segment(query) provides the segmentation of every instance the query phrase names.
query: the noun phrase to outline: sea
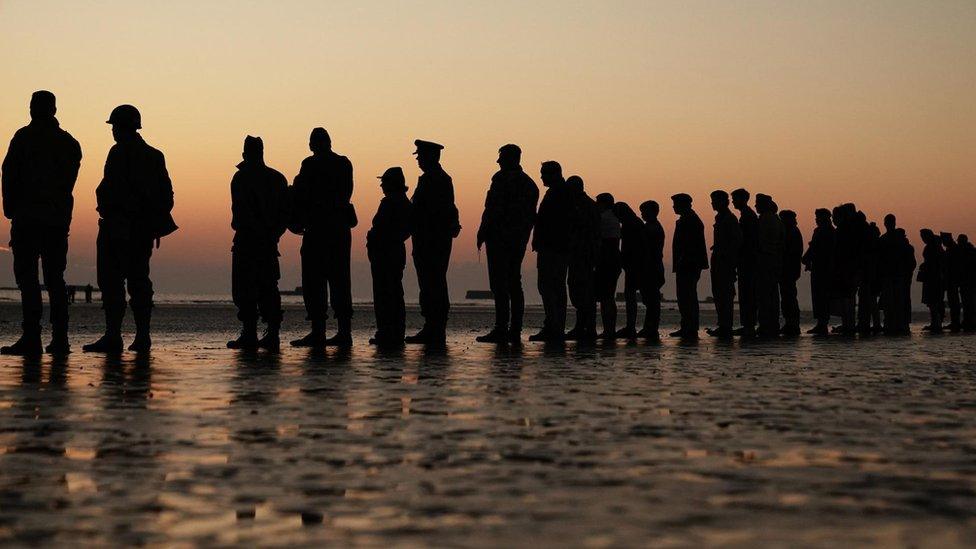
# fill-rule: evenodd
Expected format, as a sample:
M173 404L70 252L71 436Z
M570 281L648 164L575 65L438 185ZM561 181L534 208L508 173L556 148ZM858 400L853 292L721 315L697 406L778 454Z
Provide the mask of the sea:
M63 359L0 357L0 543L5 545L80 546L648 547L729 546L820 547L853 546L976 547L976 334L925 335L917 329L908 337L812 337L764 342L681 341L495 345L474 342L492 323L492 310L483 304L454 306L446 348L375 349L367 344L374 319L368 304L356 304L352 349L317 351L284 347L280 354L236 352L224 347L239 329L234 309L221 295L163 297L154 314L154 348L151 355L111 357L79 352L82 344L97 337L103 325L98 303L71 305L72 354ZM0 301L0 341L11 343L19 332L19 304ZM287 298L283 339L298 337L307 329L300 303ZM418 328L422 319L413 304L408 310L408 332ZM538 327L542 311L530 306L525 324ZM666 310L664 328L677 328L676 312ZM715 322L706 306L703 324Z

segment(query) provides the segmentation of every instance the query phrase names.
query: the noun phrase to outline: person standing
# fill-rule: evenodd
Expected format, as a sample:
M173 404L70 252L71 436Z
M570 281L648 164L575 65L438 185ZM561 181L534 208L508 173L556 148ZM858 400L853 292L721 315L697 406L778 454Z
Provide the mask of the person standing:
M962 313L962 321L961 326L963 330L969 332L976 329L976 249L964 233L957 236L957 246L960 250L961 259L960 278L960 285Z
M263 142L260 137L247 136L244 141L242 160L237 166L238 170L231 181L233 243L232 252L232 288L233 300L238 310L238 319L244 324L239 338L227 342L227 348L247 350L262 348L276 352L280 346L280 327L282 319L281 299L278 284L280 273L278 243L286 228L288 218L287 181L283 175L265 164ZM267 326L267 331L261 339L256 336L259 312Z
M574 226L575 210L573 200L562 174L562 169L558 162L548 161L541 165L541 179L547 190L539 206L534 233L532 239L532 248L537 254L537 272L538 289L542 299L545 315L543 327L538 333L531 336L529 341L560 342L565 339L565 333L567 298L567 276L572 247L572 241L566 236L571 234Z
M171 214L174 203L174 193L163 154L146 143L138 131L141 127L141 115L133 105L120 105L112 111L108 120L116 143L109 151L102 180L96 190L97 210L100 216L97 240L97 280L101 291L106 323L105 334L98 340L83 347L86 352L118 353L123 347L121 327L126 307L127 288L136 326L136 336L128 350L147 353L151 347L150 324L153 305L153 288L150 276L150 262L154 241L159 247L159 239L177 230Z
M4 216L11 221L10 247L13 254L14 275L21 295L23 321L21 337L14 344L0 348L0 353L16 355L39 355L41 351L41 332L42 304L41 289L38 279L38 261L42 264L43 279L49 296L52 339L46 350L60 355L71 351L68 339L68 308L64 274L67 263L68 235L73 209L73 190L79 170L82 153L78 142L66 131L61 128L56 117L56 98L52 92L41 90L33 93L30 102L30 123L15 133L2 164L2 191Z
M805 269L811 273L810 278L811 293L813 314L816 322L815 326L807 331L808 334L824 336L830 334L830 308L833 280L833 261L835 242L835 233L830 210L818 207L815 211L816 226L802 261Z
M477 248L486 247L490 288L493 294L495 306L495 327L487 334L476 337L477 341L497 343L520 340L524 313L524 295L521 276L521 268L529 238L534 224L539 194L538 186L523 170L520 164L521 150L517 145L507 144L500 148L497 162L500 168L492 178L485 202L485 206L477 236Z
M784 243L781 278L779 284L781 306L784 322L781 332L784 336L793 337L800 335L800 312L797 295L797 283L801 274L803 251L803 238L798 226L796 213L791 210L784 210L778 213L784 229Z
M291 189L294 210L292 231L302 235L301 251L302 287L303 299L311 329L308 334L291 342L291 346L316 348L328 345L347 347L352 345L351 329L352 307L350 262L351 248L351 230L358 222L351 200L353 192L353 167L348 158L333 152L331 137L324 128L316 127L310 132L309 147L312 155L304 159ZM327 339L327 318L330 299L337 326L337 334Z
M422 172L412 198L413 212L413 258L418 280L420 308L424 321L424 327L416 334L405 338L405 342L441 345L446 342L446 329L450 305L447 278L453 241L459 234L461 229L458 213L455 203L452 179L442 168L440 161L442 145L427 141L415 140L417 162Z
M853 203L846 203L834 208L832 217L836 227L833 270L832 299L841 315L841 325L834 327L831 331L850 336L856 333L855 297L857 293L861 247L863 240L856 215L858 211Z
M648 263L644 273L645 276L641 282L641 295L645 308L645 315L643 328L638 332L637 336L652 341L660 340L659 330L661 311L661 290L665 281L665 273L663 261L663 252L665 241L665 235L663 227L658 219L660 208L658 203L652 199L642 203L639 208L644 224L644 242L647 247L646 255Z
M959 332L962 328L961 316L962 310L961 285L964 274L965 252L958 246L951 233L943 232L939 234L944 248L945 272L944 279L945 283L946 301L949 308L950 323L948 327L951 332Z
M733 334L733 304L735 295L736 267L741 254L742 236L738 221L729 209L729 194L722 190L715 190L710 195L712 208L716 213L713 229L713 240L710 269L712 293L717 316L717 328L706 330L709 335L725 339L731 338Z
M601 193L595 198L600 214L600 241L598 259L595 275L596 283L596 297L600 305L603 332L597 337L604 340L614 340L616 333L616 318L617 314L616 297L616 290L620 275L622 271L620 246L621 232L620 221L614 213L613 208L615 202L613 196L608 193Z
M784 245L784 232L783 225L777 214L777 207L770 196L763 194L756 194L756 208L759 215L759 227L758 256L756 279L757 299L759 307L759 328L757 335L764 338L773 338L778 336L780 331L779 314L779 283L781 276Z
M566 340L593 341L597 338L596 325L595 272L600 240L600 213L595 201L586 194L583 179L575 175L567 178L566 184L574 206L574 212L571 236L572 246L568 271L568 280L569 298L576 312L575 326L566 334Z
M641 289L647 276L645 272L650 264L648 247L645 241L644 223L627 203L617 202L613 209L615 215L620 221L621 225L620 254L624 277L625 313L626 323L625 327L615 333L615 338L632 340L638 338L636 325L638 308L637 303L637 294Z
M377 328L376 333L369 343L384 346L403 345L405 333L405 307L402 281L406 260L405 241L410 237L412 220L411 212L412 206L406 194L407 189L403 172L400 167L391 167L380 177L382 190L384 194L366 237L367 253L371 268L374 310Z
M698 340L699 322L699 304L697 287L702 271L708 268L707 251L704 234L704 224L692 208L692 198L684 192L671 196L674 211L679 217L676 222L674 236L672 242L672 269L675 274L678 306L681 318L681 326L679 330L672 332L670 336L690 340Z
M757 213L749 206L750 193L744 187L732 191L731 195L733 206L739 213L739 222L742 235L742 242L740 256L737 268L739 302L741 327L734 333L748 338L755 336L757 308L756 295L756 284L758 253L759 225Z
M908 241L904 231L896 226L896 217L892 214L887 214L884 219L885 233L879 238L879 259L878 268L880 277L881 291L880 307L884 312L883 332L887 335L909 335L911 306L910 299L912 277L916 264L914 249Z
M923 262L919 268L917 280L922 283L922 303L926 305L930 314L930 323L922 329L934 333L939 333L943 332L944 310L944 290L945 286L944 277L945 262L941 239L931 229L921 229L920 234L921 238L925 245L923 251Z

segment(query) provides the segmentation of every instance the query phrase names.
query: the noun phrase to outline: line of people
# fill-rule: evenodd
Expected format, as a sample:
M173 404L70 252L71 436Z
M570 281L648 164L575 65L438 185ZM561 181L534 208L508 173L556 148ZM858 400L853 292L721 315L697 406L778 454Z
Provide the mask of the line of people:
M693 208L693 197L683 193L671 197L677 218L672 239L672 261L681 325L671 336L696 340L700 330L698 286L703 270L708 270L718 323L706 333L719 338L796 336L800 334L797 282L803 266L809 271L815 324L808 334L908 334L912 283L916 265L914 249L890 213L884 220L885 234L851 203L815 211L816 227L806 251L794 211L781 210L769 195L757 194L752 209L748 190L714 191L710 197L715 216L710 254L706 246L705 226ZM564 177L559 162L543 162L540 173L545 195L522 167L518 145L501 146L477 234L477 246L487 251L489 283L495 300L495 326L477 341L496 343L521 340L525 303L520 271L529 243L537 256L538 285L546 320L531 341L659 338L665 232L658 219L660 207L653 199L640 204L639 213L607 192L590 198L579 176ZM300 236L303 299L311 331L290 344L297 347L352 346L351 231L359 222L353 203L353 168L349 159L333 151L327 130L314 128L309 139L310 151L292 185L264 161L263 140L248 135L232 184L232 295L243 330L228 348L278 350L282 317L278 244L287 230ZM402 168L392 167L379 176L383 196L366 237L377 329L371 344L444 344L450 303L446 278L453 244L461 229L452 180L440 163L442 144L417 139L415 155L422 174L410 199ZM69 353L68 316L64 278L75 182L81 161L81 146L58 124L54 94L39 90L31 96L31 123L15 133L2 166L3 210L11 225L11 246L23 310L23 334L17 342L0 350L4 355L41 353L39 261L50 300L52 332L48 353ZM113 353L123 350L122 321L128 304L132 309L137 332L129 350L149 351L153 291L149 263L155 245L178 228L172 218L173 191L163 154L142 140L140 112L132 105L120 105L109 116L114 140L96 193L98 214L97 273L105 316L105 334L82 350ZM932 320L925 330L941 332L948 301L951 331L976 329L976 250L966 236L924 230L920 231L925 246L918 276ZM424 326L417 334L406 336L403 285L407 239L411 239ZM618 330L616 292L622 274L625 299L625 325ZM326 335L329 304L338 326L333 336ZM575 325L566 332L568 304L575 309ZM638 331L638 293L647 311ZM733 327L735 295L738 294L740 327ZM831 316L840 316L840 326L829 327ZM596 333L598 306L603 333ZM259 339L258 320L268 327Z

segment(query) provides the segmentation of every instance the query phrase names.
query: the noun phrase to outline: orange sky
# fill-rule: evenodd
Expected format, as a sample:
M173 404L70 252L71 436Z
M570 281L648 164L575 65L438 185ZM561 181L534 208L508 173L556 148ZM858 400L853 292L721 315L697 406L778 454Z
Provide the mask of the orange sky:
M354 237L361 244L380 195L375 177L389 166L403 165L412 188L418 172L411 153L415 137L444 143L443 165L453 175L464 229L455 247L456 265L477 261L473 238L498 146L512 141L523 146L525 169L537 180L540 161L559 159L566 173L582 175L592 193L607 191L632 204L682 191L695 195L701 217L708 219L707 192L743 186L773 195L782 208L796 209L808 237L814 208L852 200L875 219L892 210L913 234L920 225L975 234L973 185L976 172L976 2L869 2L582 2L541 0L533 2L239 2L93 3L0 1L0 148L26 120L30 92L45 88L57 93L61 123L81 142L85 156L77 187L69 281L94 280L94 192L112 136L104 121L113 106L128 102L142 109L145 139L166 153L176 193L178 231L153 260L161 291L219 291L229 285L229 183L246 133L264 137L268 163L292 179L307 150L308 131L318 124L330 129L336 150L350 157L356 170L355 202L362 222ZM283 247L284 288L297 284L297 237L285 236ZM5 256L0 281L13 282ZM667 212L662 219L669 232L674 218Z

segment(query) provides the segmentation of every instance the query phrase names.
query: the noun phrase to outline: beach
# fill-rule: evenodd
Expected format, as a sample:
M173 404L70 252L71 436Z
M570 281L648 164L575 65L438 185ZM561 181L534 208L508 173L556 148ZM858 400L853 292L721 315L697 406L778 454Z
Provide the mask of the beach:
M71 306L73 353L65 359L0 357L0 542L15 544L219 545L514 546L653 546L722 545L824 546L851 545L971 546L976 543L976 336L956 334L894 338L805 338L767 342L632 343L496 346L473 341L492 324L489 307L454 307L446 349L377 350L366 344L373 318L367 305L356 306L353 349L316 352L285 347L280 355L238 353L223 346L239 329L232 306L222 303L167 303L155 309L153 354L116 358L80 353L81 344L96 337L103 325L97 304ZM19 330L19 305L1 303L0 339L12 342ZM286 307L284 340L302 335L303 311L293 302ZM408 313L408 332L421 324L415 306ZM539 326L539 311L531 308L526 326ZM673 312L665 312L665 329L677 324Z

